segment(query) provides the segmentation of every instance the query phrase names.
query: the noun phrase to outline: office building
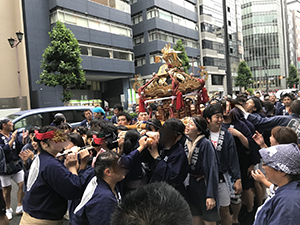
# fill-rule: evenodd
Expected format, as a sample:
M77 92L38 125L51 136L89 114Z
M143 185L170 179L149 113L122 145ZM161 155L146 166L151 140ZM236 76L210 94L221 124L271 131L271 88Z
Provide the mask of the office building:
M288 2L287 0L288 18L288 33L289 53L289 63L294 65L295 66L300 70L300 0L289 0Z
M194 71L195 76L199 76L198 69L200 55L199 46L198 20L196 8L196 0L166 0L162 1L148 0L130 0L131 12L135 61L135 73L141 75L144 80L148 79L152 77L153 72L158 72L159 67L164 63L155 63L154 59L156 55L161 55L161 50L166 44L171 43L172 48L178 40L181 39L186 49L187 54L190 59L190 64L195 64L189 69L189 73Z
M60 96L63 87L58 86L54 88L37 84L41 70L40 66L43 52L50 42L48 33L58 20L62 21L74 34L78 41L81 48L82 66L86 73L86 83L82 86L81 90L72 90L75 99L101 99L107 101L111 107L116 103L122 102L120 96L124 93L126 101L127 90L129 87L129 77L133 76L134 72L133 49L131 23L130 5L126 1L118 0L51 0L47 1L23 0L24 26L26 45L31 101L32 108L61 105ZM125 106L128 104L123 102Z
M228 60L231 68L228 72L233 77L232 81L234 85L234 79L237 75L237 70L239 62L243 59L243 54L241 17L240 2L237 0L226 1L226 6L223 7L222 0L217 0L205 1L202 0L198 1L199 15L199 29L201 56L201 61L202 65L206 66L207 71L210 75L207 84L208 90L211 95L218 91L220 95L227 94L227 82L226 75L227 69L226 60ZM227 26L228 34L228 39L229 57L226 57L225 47L225 31L224 26ZM227 12L227 22L224 23L224 12ZM233 92L239 91L239 88L233 85Z
M245 59L253 75L254 83L252 87L258 90L264 90L269 89L269 91L273 91L286 88L286 78L288 74L288 48L287 44L288 40L287 35L286 16L286 5L284 0L242 0L242 15L244 54Z

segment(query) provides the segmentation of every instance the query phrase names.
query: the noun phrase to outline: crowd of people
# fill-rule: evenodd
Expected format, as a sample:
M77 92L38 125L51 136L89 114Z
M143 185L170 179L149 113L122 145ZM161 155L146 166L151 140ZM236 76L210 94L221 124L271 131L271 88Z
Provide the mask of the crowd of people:
M132 224L196 225L269 224L296 224L300 219L299 211L300 189L300 152L298 147L300 130L300 102L292 93L284 93L279 102L274 95L254 96L243 93L234 98L211 99L203 109L202 114L181 119L171 118L163 122L155 118L155 106L150 112L141 112L136 105L137 117L133 118L118 103L114 108L114 115L109 121L103 108L99 106L84 112L84 119L78 127L72 127L63 114L57 113L50 125L43 127L31 127L20 135L14 129L12 122L5 118L0 120L0 188L0 224L7 225L14 214L11 205L11 180L18 185L16 214L22 214L20 225L35 224L62 224L66 217L71 225L88 224L115 225Z

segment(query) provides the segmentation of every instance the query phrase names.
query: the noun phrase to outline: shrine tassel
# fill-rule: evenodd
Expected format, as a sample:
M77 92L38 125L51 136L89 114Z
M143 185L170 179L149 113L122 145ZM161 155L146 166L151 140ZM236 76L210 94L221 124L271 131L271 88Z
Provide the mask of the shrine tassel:
M180 92L177 93L176 104L176 110L180 110L183 106L184 105L183 100L182 93Z
M204 104L209 101L209 98L207 92L207 90L204 86L202 89L202 103Z

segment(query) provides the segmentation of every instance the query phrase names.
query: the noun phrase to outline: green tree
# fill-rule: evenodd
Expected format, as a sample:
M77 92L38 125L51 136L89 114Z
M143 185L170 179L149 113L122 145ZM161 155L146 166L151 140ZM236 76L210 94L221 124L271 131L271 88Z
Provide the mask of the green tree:
M252 74L249 67L248 67L246 62L245 61L241 61L239 64L238 69L238 76L236 78L235 86L238 86L246 88L244 89L246 90L248 85L252 83L253 83L252 76Z
M297 86L299 84L300 78L299 78L297 69L294 65L290 64L289 67L289 75L287 79L287 83L288 87L292 88L294 84L295 85Z
M42 84L54 87L60 85L63 87L62 98L59 99L66 104L69 100L70 101L73 95L70 89L73 88L79 88L85 81L85 73L82 69L81 64L82 60L80 56L80 48L77 40L72 32L68 29L65 26L62 22L58 21L55 26L49 34L51 42L44 52L41 67L43 70L40 76L40 80L37 81L38 84Z
M182 67L184 68L185 73L188 73L188 69L190 68L189 59L185 50L185 48L183 44L181 39L179 39L176 43L173 48L176 51L181 51L181 53L178 53L178 56L181 60Z

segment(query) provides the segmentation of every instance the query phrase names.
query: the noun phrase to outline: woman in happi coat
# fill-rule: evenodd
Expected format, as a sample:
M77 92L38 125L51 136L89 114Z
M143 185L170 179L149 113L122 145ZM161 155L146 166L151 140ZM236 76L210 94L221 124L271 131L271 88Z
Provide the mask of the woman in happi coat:
M188 197L192 212L194 225L198 225L202 224L202 220L206 224L213 224L220 219L218 212L218 184L219 180L218 175L218 166L216 152L211 142L206 138L208 137L207 124L206 120L202 117L195 116L190 118L190 120L186 127L185 133L192 141L186 139L185 146L185 151L187 155L190 167L188 179L186 181L186 185L188 185Z

